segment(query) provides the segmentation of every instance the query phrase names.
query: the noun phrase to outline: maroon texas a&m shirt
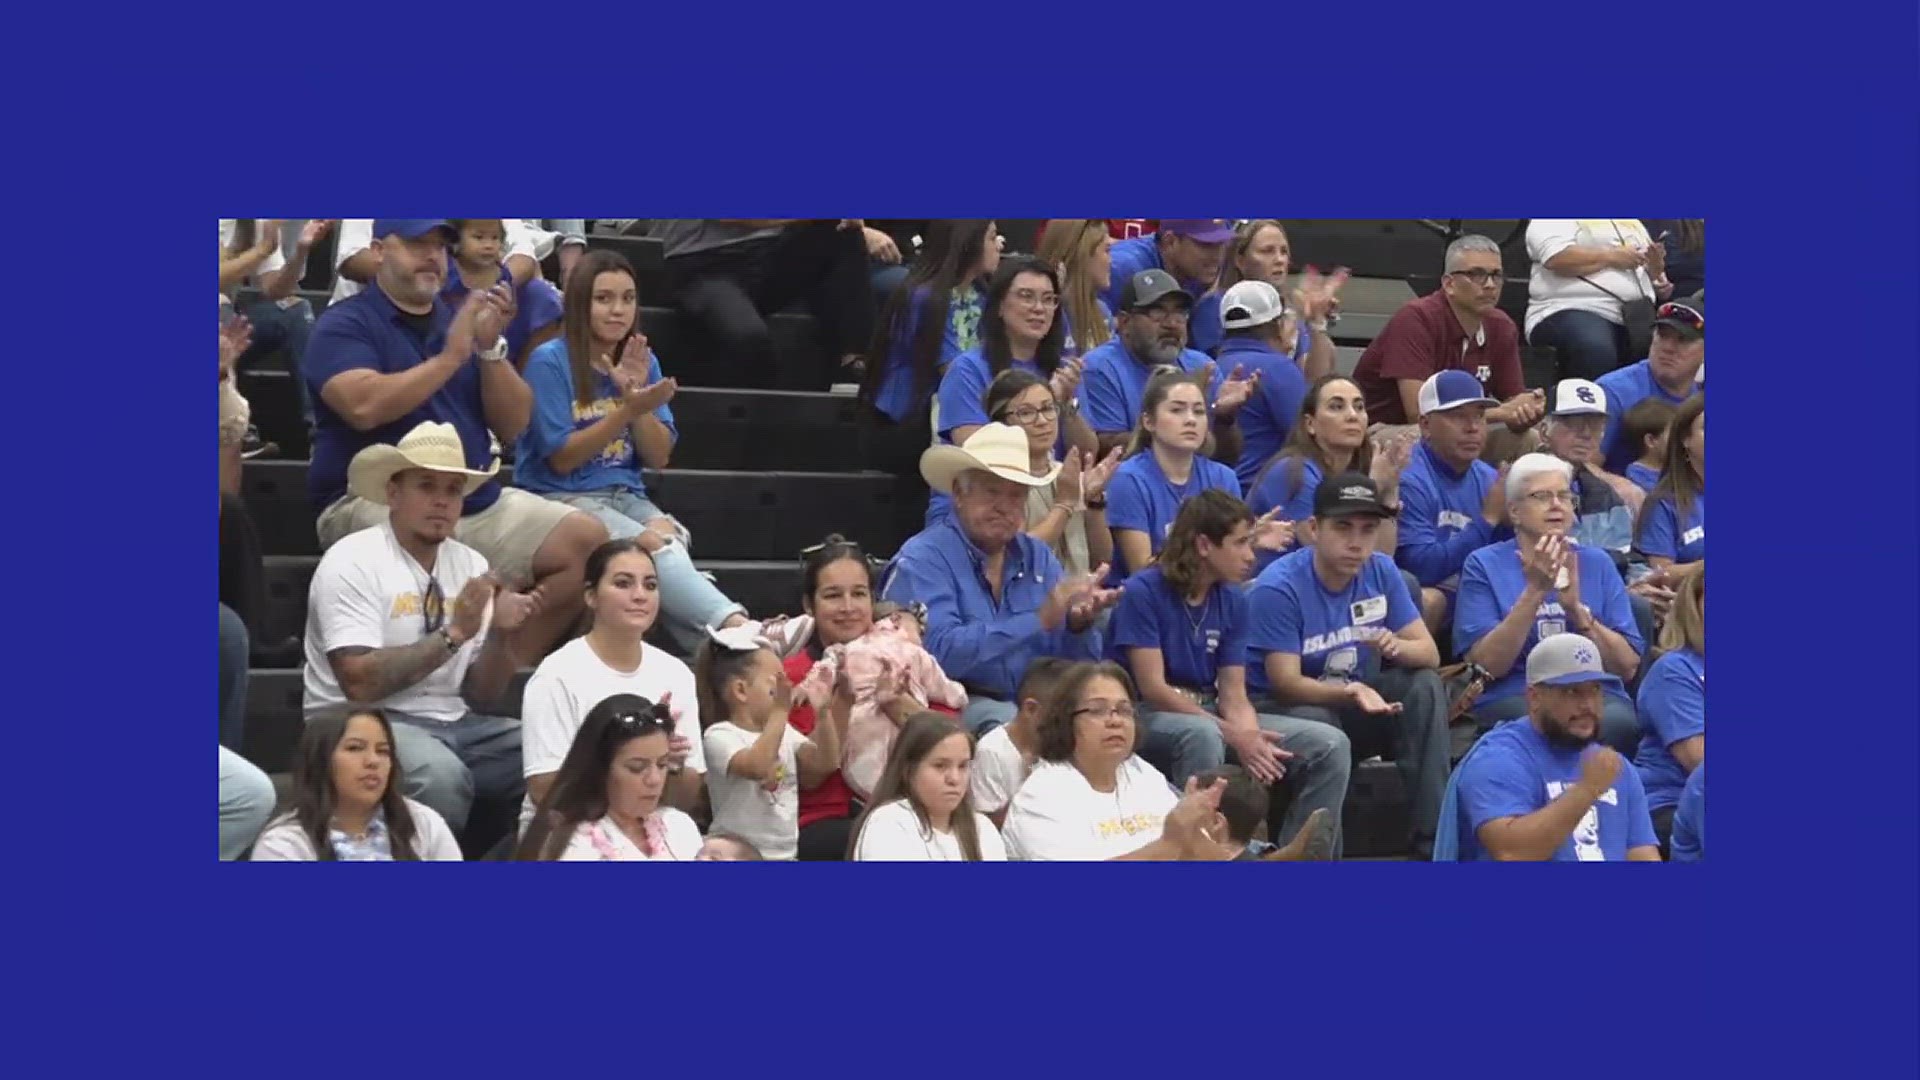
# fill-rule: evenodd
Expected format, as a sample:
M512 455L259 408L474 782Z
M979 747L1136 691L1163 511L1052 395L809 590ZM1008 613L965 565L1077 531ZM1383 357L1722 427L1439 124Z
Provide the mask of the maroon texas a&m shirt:
M1519 332L1509 315L1496 308L1483 317L1481 334L1469 338L1451 307L1443 289L1401 307L1365 351L1355 367L1354 380L1363 393L1370 423L1406 424L1418 419L1405 414L1396 380L1407 379L1422 382L1438 371L1450 368L1464 370L1479 379L1491 396L1505 402L1525 390L1519 354Z

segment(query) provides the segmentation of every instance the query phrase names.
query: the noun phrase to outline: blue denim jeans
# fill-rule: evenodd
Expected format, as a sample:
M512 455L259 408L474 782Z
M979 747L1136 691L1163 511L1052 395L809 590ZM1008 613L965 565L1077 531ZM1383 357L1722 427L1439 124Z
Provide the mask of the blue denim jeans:
M245 624L232 609L223 604L219 606L218 675L219 742L222 747L237 753L242 750L250 653L250 640Z
M1594 380L1629 362L1626 328L1589 311L1562 311L1546 318L1537 325L1528 339L1531 345L1556 348L1558 352L1558 377Z
M1315 808L1327 810L1337 859L1341 846L1341 814L1351 772L1350 740L1338 727L1314 720L1263 712L1255 716L1261 728L1281 735L1279 747L1295 756L1285 762L1286 775L1280 783L1293 796L1282 822L1269 822L1269 835L1282 845L1296 835ZM1214 716L1150 711L1139 714L1142 733L1138 753L1165 773L1176 789L1183 789L1188 778L1227 763L1227 748Z
M299 395L303 416L311 427L313 420L312 405L302 372L302 361L315 317L311 304L305 298L285 307L271 300L257 301L247 309L246 316L252 325L252 341L248 349L236 361L236 370L244 370L259 359L274 352L284 353Z
M271 781L259 768L223 746L219 750L219 859L229 861L238 859L248 852L267 823L275 807L276 795Z
M726 596L711 580L694 566L682 529L682 539L668 544L654 553L653 560L659 576L661 612L667 632L690 653L704 641L706 628L718 628L731 614L747 614L744 607ZM625 489L607 489L597 492L574 494L552 494L548 497L594 516L606 526L611 539L626 539L638 535L652 519L670 516L641 494Z
M971 695L960 716L961 721L968 731L978 739L995 728L1011 723L1018 713L1018 706L1012 702Z
M475 797L506 801L521 799L525 792L521 723L518 719L469 714L452 723L414 718L390 712L394 735L394 756L403 774L404 794L437 811L456 835L464 829Z

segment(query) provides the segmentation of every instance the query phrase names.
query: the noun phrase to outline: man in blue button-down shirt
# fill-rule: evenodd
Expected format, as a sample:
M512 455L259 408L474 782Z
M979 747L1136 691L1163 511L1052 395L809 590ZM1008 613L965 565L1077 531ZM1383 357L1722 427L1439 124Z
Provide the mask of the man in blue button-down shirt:
M1087 575L1068 575L1050 548L1024 532L1029 489L1053 482L1060 466L1041 476L1031 475L1025 432L1009 425L988 422L960 445L930 447L921 458L921 473L932 489L952 495L953 514L905 542L885 572L881 594L890 602L923 602L928 608L926 646L949 677L963 683L970 697L962 719L976 735L1010 722L1017 711L1014 693L1029 663L1043 656L1093 660L1103 654L1097 616L1119 599L1121 591L1097 588L1106 567Z

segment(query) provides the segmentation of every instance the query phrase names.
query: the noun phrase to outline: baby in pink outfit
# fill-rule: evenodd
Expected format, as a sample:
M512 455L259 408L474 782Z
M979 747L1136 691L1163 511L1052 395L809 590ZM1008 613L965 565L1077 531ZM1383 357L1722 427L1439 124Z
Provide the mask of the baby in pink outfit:
M854 696L845 743L843 777L859 797L867 799L883 772L898 731L886 708L904 697L907 707L899 712L903 718L937 703L957 710L965 707L968 697L960 684L948 678L922 643L925 608L918 604L904 608L884 603L876 605L876 621L867 633L850 643L829 647L797 689L818 711L830 704L834 683L843 668Z

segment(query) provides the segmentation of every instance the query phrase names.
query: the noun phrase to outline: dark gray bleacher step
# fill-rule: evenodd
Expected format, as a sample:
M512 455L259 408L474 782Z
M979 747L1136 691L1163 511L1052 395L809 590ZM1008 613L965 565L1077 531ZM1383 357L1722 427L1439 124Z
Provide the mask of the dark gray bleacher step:
M756 618L798 614L801 608L802 569L797 550L784 560L696 560L696 568L711 574L721 591L744 606ZM265 557L263 573L267 601L259 634L263 641L276 642L304 635L310 582L320 558L316 555L275 555Z
M1324 270L1346 265L1355 275L1374 278L1403 279L1411 275L1439 273L1447 241L1438 233L1417 219L1285 219L1293 267L1314 266ZM1462 221L1463 232L1487 235L1502 246L1502 258L1510 269L1527 265L1520 219L1474 219Z
M859 404L850 397L819 392L744 390L687 386L677 392L671 406L680 435L669 464L674 468L716 470L779 470L830 472L862 472L866 459ZM239 388L251 405L254 422L281 450L280 458L303 459L311 454L294 379L283 370L256 370L241 373Z
M723 387L748 387L783 390L824 391L831 382L821 341L813 318L803 311L789 310L776 313L767 321L774 349L774 369L770 371L753 368L748 358L730 355L694 320L644 297L639 322L665 373L688 386Z
M832 531L860 542L876 555L890 555L906 537L898 534L893 503L898 485L895 476L883 473L760 472L672 469L647 475L648 493L692 531L694 551L698 557L727 560L788 560ZM314 513L307 499L305 461L248 461L242 472L242 495L260 534L264 552L271 555L318 554ZM503 482L510 482L511 469L502 469Z

